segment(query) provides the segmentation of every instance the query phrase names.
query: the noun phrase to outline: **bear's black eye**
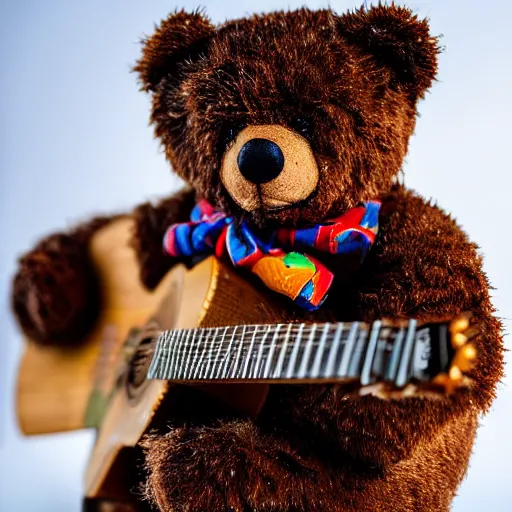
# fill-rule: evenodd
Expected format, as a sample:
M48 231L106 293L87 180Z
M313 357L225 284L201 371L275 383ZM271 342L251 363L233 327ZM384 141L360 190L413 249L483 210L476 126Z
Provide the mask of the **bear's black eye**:
M307 139L311 137L313 129L312 128L312 123L311 119L305 116L297 116L292 120L291 124L291 128L298 133Z

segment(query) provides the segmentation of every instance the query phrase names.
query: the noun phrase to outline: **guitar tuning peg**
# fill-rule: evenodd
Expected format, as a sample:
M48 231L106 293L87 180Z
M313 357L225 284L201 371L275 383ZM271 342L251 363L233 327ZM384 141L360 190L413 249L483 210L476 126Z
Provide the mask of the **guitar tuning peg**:
M454 358L453 363L454 366L460 369L460 371L465 372L469 371L473 365L474 360L476 359L477 353L475 346L471 343L468 343L458 350L457 351Z
M452 334L451 339L452 345L454 349L459 349L465 345L468 341L468 339L466 335L461 332L456 332L458 333Z
M468 329L470 325L471 313L463 313L456 318L450 323L449 330L452 335L455 335L459 333L462 333Z
M462 382L462 373L458 367L452 366L449 371L449 373L441 373L436 376L432 381L432 385L438 386L442 388L446 394L451 394L459 387Z
M458 366L454 365L453 364L449 371L449 378L453 381L457 382L461 380L462 378L462 374L461 370Z

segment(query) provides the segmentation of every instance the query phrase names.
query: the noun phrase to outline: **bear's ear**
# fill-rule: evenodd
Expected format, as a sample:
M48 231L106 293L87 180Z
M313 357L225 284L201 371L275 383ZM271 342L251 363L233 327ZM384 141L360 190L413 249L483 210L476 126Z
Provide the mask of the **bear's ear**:
M179 75L180 66L184 63L196 60L206 48L209 39L213 34L215 29L208 19L199 12L188 13L183 10L172 14L157 27L154 34L143 41L143 49L142 56L133 69L139 76L143 89L147 91L154 91L163 77L172 74Z
M380 4L369 8L363 7L356 11L340 16L339 26L341 33L349 42L358 46L373 57L378 64L391 70L395 81L409 88L416 97L422 95L431 85L437 73L437 57L440 51L437 38L430 35L427 20L421 20L408 9L396 6L392 2L389 6Z

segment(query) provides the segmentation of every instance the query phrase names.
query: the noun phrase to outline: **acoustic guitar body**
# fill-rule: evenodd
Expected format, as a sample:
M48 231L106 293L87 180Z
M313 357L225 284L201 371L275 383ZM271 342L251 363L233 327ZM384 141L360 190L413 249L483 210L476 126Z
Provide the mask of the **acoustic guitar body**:
M188 271L181 265L172 269L154 292L148 292L139 282L137 261L130 243L133 221L128 218L122 218L101 229L91 241L91 256L102 284L102 314L92 334L80 347L71 349L38 346L28 340L19 371L17 395L17 413L21 430L28 435L59 432L90 427L98 428L98 435L86 474L86 497L118 498L127 491L117 484L124 479L116 475L127 448L134 447L149 427L153 417L163 399L173 388L167 381L147 380L143 377L150 363L133 357L138 349L144 357L144 344L150 346L159 330L236 325L246 323L265 323L282 322L290 317L289 313L261 290L251 286L231 269L214 258L207 258ZM223 385L202 384L197 387L245 413L254 415L264 402L268 386L260 384L238 384L230 386L229 394Z

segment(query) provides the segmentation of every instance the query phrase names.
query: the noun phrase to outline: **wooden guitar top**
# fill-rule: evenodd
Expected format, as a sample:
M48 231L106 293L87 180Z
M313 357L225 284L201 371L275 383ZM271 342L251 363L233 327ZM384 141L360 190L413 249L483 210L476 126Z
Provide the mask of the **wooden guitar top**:
M26 349L19 368L17 388L17 408L19 425L24 434L34 434L59 432L94 426L86 423L86 412L96 376L97 362L101 355L102 347L109 346L109 353L104 356L114 355L124 341L131 327L144 323L161 301L166 291L165 282L154 292L149 292L140 284L138 266L134 251L130 245L130 238L133 227L132 219L125 217L114 222L99 231L93 238L90 248L91 256L101 280L104 306L97 326L84 344L77 348L67 349L40 346L27 340Z

